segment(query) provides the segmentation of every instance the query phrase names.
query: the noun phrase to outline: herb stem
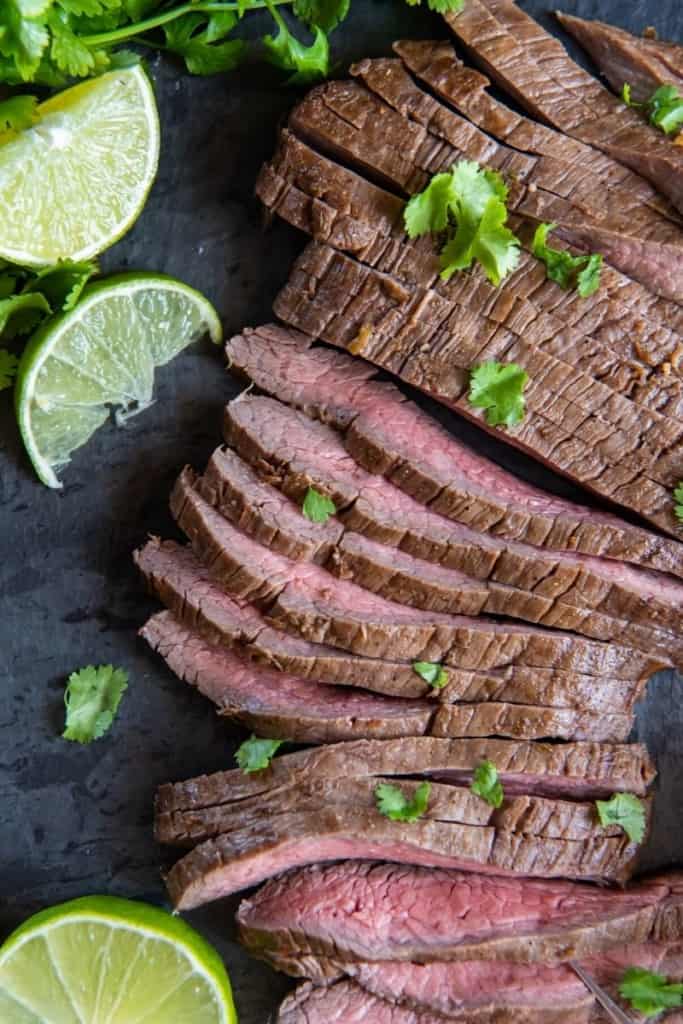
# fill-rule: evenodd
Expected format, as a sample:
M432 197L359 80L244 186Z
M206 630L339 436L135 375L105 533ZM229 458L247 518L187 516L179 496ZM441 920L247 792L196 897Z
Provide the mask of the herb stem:
M245 5L231 0L200 0L200 2L188 2L142 21L107 32L79 37L86 46L100 46L111 45L132 39L141 34L160 27L190 13L203 12L239 11ZM249 10L269 8L274 5L280 6L291 3L293 0L250 0Z

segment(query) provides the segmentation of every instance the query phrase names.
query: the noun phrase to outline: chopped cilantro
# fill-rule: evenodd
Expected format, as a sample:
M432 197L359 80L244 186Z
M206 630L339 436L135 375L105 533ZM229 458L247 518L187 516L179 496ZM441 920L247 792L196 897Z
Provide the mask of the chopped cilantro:
M115 669L111 664L97 667L90 665L70 675L65 693L66 716L65 729L61 736L66 739L85 744L102 737L110 728L128 683L128 675L123 669Z
M268 768L272 759L279 748L286 741L275 739L261 739L252 734L250 738L242 743L236 752L235 758L239 766L245 774L253 773Z
M498 808L502 805L504 797L504 790L499 778L497 768L493 762L486 760L478 765L473 774L473 780L470 787L472 793L480 797L493 807Z
M448 681L448 674L441 664L423 661L415 661L412 665L413 671L418 675L429 685L435 689L441 689L447 685Z
M622 998L629 1002L632 1008L648 1017L653 1016L665 1010L683 1006L683 983L669 983L665 976L639 967L633 967L626 970L619 986L619 993Z
M330 498L318 491L313 487L309 487L305 496L302 507L302 514L312 522L322 524L327 522L328 518L336 514L336 507L334 503Z
M683 128L683 97L674 85L663 85L654 92L649 101L649 118L651 123L659 128L667 135L676 133Z
M431 786L430 782L423 782L415 790L412 799L408 799L399 787L381 782L375 789L375 796L378 810L383 815L395 821L413 822L423 816L427 810Z
M440 255L441 277L447 281L455 271L469 268L476 259L481 264L491 282L496 285L516 267L519 257L519 241L507 227L507 188L499 172L483 168L475 162L464 160L456 164L451 171L435 175L424 190L410 199L404 211L405 230L411 239L428 233L446 232L447 236Z
M641 843L645 837L646 820L644 803L637 797L629 793L615 793L609 801L596 800L596 806L600 822L603 826L616 825L620 826L632 842Z
M547 236L555 227L555 223L540 223L536 229L532 244L532 252L535 257L545 263L547 276L565 289L576 287L581 297L589 297L599 288L603 258L600 254L584 254L575 256L567 250L555 249L547 245Z
M5 349L0 349L0 391L11 387L18 368L18 360L14 355Z
M673 495L675 503L674 508L674 513L678 520L683 523L683 481L680 481L674 490Z
M495 361L488 361L477 366L470 372L470 386L468 398L473 407L485 409L486 422L491 426L504 425L510 427L519 423L524 419L525 409L524 389L529 379L527 373L516 363L502 364Z

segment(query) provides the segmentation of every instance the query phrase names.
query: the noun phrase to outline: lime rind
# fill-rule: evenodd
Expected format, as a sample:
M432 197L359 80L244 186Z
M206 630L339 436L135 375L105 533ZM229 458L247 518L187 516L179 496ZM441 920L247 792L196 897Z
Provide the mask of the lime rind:
M54 489L61 486L55 471L67 464L73 451L80 447L109 417L113 407L121 410L120 419L146 408L152 402L155 368L170 361L185 347L208 333L214 343L219 344L223 335L218 315L206 298L186 284L164 275L125 273L87 286L77 307L43 324L28 344L17 372L16 409L22 437L40 480Z
M160 147L159 117L152 85L141 64L86 80L58 94L39 106L40 119L36 125L16 135L0 137L0 257L21 265L38 267L52 264L61 259L85 260L105 250L126 233L140 214L157 172Z
M2 1020L12 1024L78 1024L85 1020L106 1020L112 1024L155 1024L169 1020L202 1024L235 1024L236 1019L229 977L217 952L183 920L149 905L113 897L85 897L40 912L15 931L0 949L0 1008L7 1007ZM50 1007L45 1017L44 1006Z

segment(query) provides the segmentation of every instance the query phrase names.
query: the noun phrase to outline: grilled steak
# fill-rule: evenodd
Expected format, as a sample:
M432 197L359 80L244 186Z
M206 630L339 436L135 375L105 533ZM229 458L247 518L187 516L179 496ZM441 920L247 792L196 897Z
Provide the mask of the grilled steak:
M356 460L371 472L380 473L434 511L481 531L555 550L571 550L623 560L683 576L683 544L643 530L613 516L552 496L522 481L470 449L449 434L392 385L373 380L373 367L328 348L312 347L310 337L269 324L231 338L226 347L229 364L261 389L344 431L346 446Z
M683 46L674 43L634 36L623 29L595 20L587 21L558 11L557 16L563 28L579 42L608 81L615 92L620 95L624 84L630 84L632 101L646 102L660 85L683 87Z
M429 236L407 244L402 225L402 204L399 199L322 156L285 132L273 163L266 166L257 183L257 192L267 207L318 240L354 254L369 265L434 289L446 299L466 306L471 317L476 309L485 317L500 322L527 341L604 382L637 403L680 418L683 410L682 387L679 372L683 308L657 298L607 266L602 270L600 291L587 305L574 290L564 290L546 278L545 267L523 249L518 269L496 288L477 269L442 282L436 250ZM511 223L528 245L531 241L531 225L513 216ZM660 245L657 252L666 265L660 268L663 281L677 261ZM332 183L321 199L320 180Z
M644 122L639 114L611 95L605 87L571 60L561 43L542 29L540 25L518 8L512 0L473 0L460 15L445 14L450 28L488 74L535 116L572 136L601 150L650 180L679 209L683 209L683 152L655 128Z
M386 697L359 691L349 693L246 661L230 650L214 646L182 625L167 611L150 618L140 632L149 645L161 655L176 675L195 687L216 705L220 714L238 721L260 735L308 743L322 743L364 737L386 738L421 735L429 731L435 708L428 702ZM591 713L556 711L567 719L558 721L558 727L573 732L572 717L579 731L591 731ZM452 735L446 730L458 728L474 730L478 724L445 720L439 723L439 735ZM519 707L519 729L526 733L526 709ZM539 729L544 720L537 714ZM554 721L546 719L548 729ZM531 709L537 712L548 709Z
M324 982L338 977L352 964L377 962L496 961L553 963L571 958L591 957L632 944L660 939L660 918L666 917L668 904L679 899L680 881L674 878L636 884L623 891L607 891L565 881L541 881L493 877L482 874L348 862L334 865L317 865L272 880L240 905L237 917L241 939L250 951L288 973ZM367 915L372 914L372 929L367 928ZM350 912L353 907L363 908L363 914ZM662 941L680 940L680 933Z
M248 459L282 481L283 489L301 500L310 482L332 496L346 526L370 537L356 537L353 532L340 539L330 562L339 574L383 596L423 609L468 614L487 612L568 629L602 640L623 639L643 650L655 650L683 658L683 647L676 635L683 601L683 583L611 561L567 553L553 554L521 543L503 540L457 525L426 509L386 480L365 473L346 453L340 437L326 425L312 422L303 414L266 397L246 397L228 405L225 417L225 436ZM407 553L398 555L379 541L401 546ZM295 539L282 544L284 551L296 545Z
M226 793L233 802L285 790L314 778L333 780L374 776L428 776L455 784L471 781L472 772L482 760L491 760L496 765L508 796L518 793L589 801L621 790L643 795L654 778L654 770L644 747L638 744L620 745L585 743L563 744L544 744L502 740L455 740L417 737L383 741L361 740L305 750L276 758L267 770L248 777L236 769L160 787L157 796L157 814L185 810L197 811L226 802Z
M135 561L150 587L189 631L200 633L213 644L235 647L254 660L290 674L324 683L355 687L403 698L432 697L447 703L463 701L473 704L489 701L596 712L609 718L616 708L628 712L643 691L644 678L637 678L638 664L628 666L628 677L614 679L601 676L597 685L595 676L536 669L512 668L479 672L444 667L449 682L437 692L421 679L409 663L371 659L312 643L271 628L255 607L236 602L215 583L207 570L195 557L189 548L153 539L135 554Z
M520 213L557 222L559 236L584 248L603 252L608 262L655 292L680 301L683 284L683 250L678 216L646 181L599 152L548 127L519 115L486 92L489 82L485 76L459 62L450 43L402 41L393 46L411 72L483 130L516 149L539 156L533 179L541 191L527 190L517 207Z
M528 414L520 426L504 438L539 457L557 471L584 482L593 491L633 509L672 532L671 488L682 473L677 429L671 420L658 419L572 368L517 338L492 322L482 335L466 309L446 303L435 291L396 281L318 243L310 243L297 262L290 279L275 301L275 312L290 325L356 353L392 372L488 429L484 419L466 402L470 366L484 359L513 360L524 366L532 379L526 393Z
M193 489L194 476L187 469L179 478L171 499L172 511L189 538L197 555L234 598L265 603L268 621L277 628L300 634L307 640L339 647L357 654L388 659L442 661L457 668L484 670L516 664L530 667L620 676L626 664L639 658L633 650L613 644L609 646L569 634L518 624L503 624L485 619L426 612L383 599L345 580L337 579L315 564L292 561L260 545L234 527ZM639 677L649 660L643 657L637 670Z

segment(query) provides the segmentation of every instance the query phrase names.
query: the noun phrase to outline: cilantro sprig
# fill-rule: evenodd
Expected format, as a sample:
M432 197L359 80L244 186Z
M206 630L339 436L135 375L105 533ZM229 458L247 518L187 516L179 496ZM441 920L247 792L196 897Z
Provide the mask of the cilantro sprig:
M436 691L442 689L448 684L448 674L441 664L437 663L422 661L416 661L412 663L412 670Z
M314 523L322 524L326 523L330 516L334 516L337 510L335 504L329 497L318 491L314 487L309 487L306 493L302 506L302 512L304 516Z
M380 813L391 820L409 823L416 821L426 813L428 806L431 784L423 781L416 789L411 799L407 798L400 788L386 783L380 783L375 789L375 796L377 807Z
M250 738L242 743L235 753L235 758L239 766L246 775L255 772L268 768L276 752L285 741L277 739L260 739L253 734Z
M529 378L525 370L516 363L503 364L496 361L487 361L473 368L470 374L469 401L474 407L484 409L486 421L490 426L514 426L523 420L525 413L525 401L523 393Z
M603 261L602 255L596 253L574 256L569 251L552 248L547 243L547 235L557 226L553 223L542 223L536 228L532 244L532 252L535 257L545 263L548 278L554 281L567 290L575 287L582 298L588 297L598 291Z
M674 502L674 513L677 519L683 524L683 481L680 481L673 492Z
M495 808L499 808L502 804L504 799L504 791L495 764L489 760L485 760L476 767L470 787L472 793L484 799L487 803Z
M671 135L683 131L683 97L675 85L661 85L644 104L632 101L630 84L624 83L622 90L621 98L627 105L631 107L644 109L651 124L658 128L667 135Z
M605 827L611 825L619 825L631 841L640 844L644 839L646 827L646 817L644 804L638 797L630 793L616 793L607 801L596 800L596 807L600 823Z
M62 738L83 744L87 744L102 737L111 727L123 695L128 685L128 674L124 670L115 668L110 664L97 667L90 665L70 675L65 692L66 720Z
M653 1016L667 1009L677 1008L683 1006L683 983L670 983L664 975L637 967L633 967L626 970L619 986L619 993L622 998L629 1002L632 1008L648 1017Z
M411 239L430 233L445 234L445 240L440 252L441 278L447 281L456 271L470 268L475 260L482 266L489 280L496 286L516 267L519 259L519 241L506 225L508 213L506 205L508 190L501 175L472 161L461 160L450 171L435 175L423 191L410 199L404 211L404 221L406 232Z

